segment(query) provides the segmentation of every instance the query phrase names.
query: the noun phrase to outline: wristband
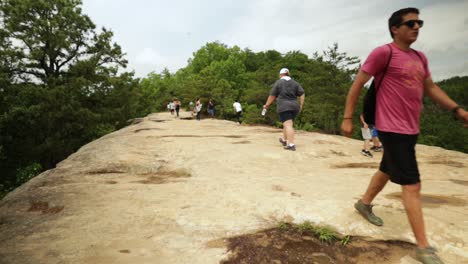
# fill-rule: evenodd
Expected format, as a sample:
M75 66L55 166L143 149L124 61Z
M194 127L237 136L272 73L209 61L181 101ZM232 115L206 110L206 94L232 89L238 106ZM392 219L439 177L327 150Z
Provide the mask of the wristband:
M453 108L452 108L451 112L454 114L456 114L459 108L460 110L462 107L458 105L456 106Z
M352 117L345 117L342 119L352 119Z
M458 105L454 107L451 111L455 120L457 119L457 114L459 109L462 109L462 107Z

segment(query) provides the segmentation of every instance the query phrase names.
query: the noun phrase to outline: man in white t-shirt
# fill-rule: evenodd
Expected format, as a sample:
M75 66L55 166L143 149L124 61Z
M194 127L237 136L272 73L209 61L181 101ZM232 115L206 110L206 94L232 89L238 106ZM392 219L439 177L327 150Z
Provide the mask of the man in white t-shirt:
M170 102L169 105L169 107L171 115L173 115L175 111L175 106L174 102Z
M201 119L202 104L200 98L197 98L197 100L195 105L195 109L194 109L196 114L196 118L199 122Z
M242 107L240 103L238 101L240 100L236 100L234 104L233 105L234 108L236 113L237 123L239 124L241 123L240 119L242 112Z

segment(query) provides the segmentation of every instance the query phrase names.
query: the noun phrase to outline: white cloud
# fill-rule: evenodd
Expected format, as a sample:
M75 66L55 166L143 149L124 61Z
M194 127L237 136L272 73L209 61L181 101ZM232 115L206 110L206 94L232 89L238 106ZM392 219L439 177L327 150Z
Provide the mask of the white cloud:
M172 73L173 72L177 71L186 59L181 57L170 57L164 56L160 54L152 48L146 47L136 53L135 55L130 53L129 56L135 58L133 62L129 64L129 68L136 72L137 77L145 77L140 73L144 72L146 73L153 72L161 72L165 68L169 69Z
M143 50L136 55L136 63L143 64L152 64L158 61L161 61L161 56L158 55L153 49L149 48L144 48Z
M468 10L468 1L458 2L438 3L421 10L421 18L425 20L425 24L421 31L421 35L415 47L419 48L425 52L429 60L433 78L437 80L457 75L468 75L468 65L466 57L468 53L468 28L466 24L468 17L465 10Z
M421 9L420 17L426 21L415 47L425 52L429 59L432 73L435 80L456 75L468 75L468 68L464 59L468 53L468 17L465 13L468 8L468 1L448 1L420 0L412 1L396 0L392 1L380 0L369 1L349 0L320 1L316 0L239 0L235 1L223 0L218 1L202 0L197 1L175 0L169 2L144 0L127 1L123 0L84 0L84 9L98 26L104 26L114 31L116 40L128 54L129 66L141 77L152 71L159 71L166 67L173 71L185 66L192 53L208 42L216 41L258 51L273 49L283 52L299 50L309 55L316 51L320 52L335 42L339 44L340 50L364 60L373 48L391 41L387 26L387 19L394 10L412 5Z

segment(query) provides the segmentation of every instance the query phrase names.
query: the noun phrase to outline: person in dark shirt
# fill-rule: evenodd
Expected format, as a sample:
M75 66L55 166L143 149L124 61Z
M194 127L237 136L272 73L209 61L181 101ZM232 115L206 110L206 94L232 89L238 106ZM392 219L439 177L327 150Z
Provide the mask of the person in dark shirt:
M266 103L262 108L267 109L276 99L277 105L277 111L280 120L283 124L283 136L279 140L286 150L290 150L295 151L296 149L294 138L294 134L293 122L297 114L301 112L304 103L305 95L304 90L301 85L290 77L290 71L286 68L282 68L279 73L280 79L275 82ZM297 101L299 96L299 102Z
M213 117L214 119L215 112L214 107L215 107L213 102L211 98L210 97L208 104L208 113L212 119Z

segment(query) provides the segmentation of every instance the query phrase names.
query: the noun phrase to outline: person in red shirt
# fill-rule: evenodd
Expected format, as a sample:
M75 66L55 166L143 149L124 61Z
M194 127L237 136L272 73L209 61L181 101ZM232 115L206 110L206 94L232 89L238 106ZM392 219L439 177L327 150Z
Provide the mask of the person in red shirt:
M426 235L420 196L421 185L415 152L415 147L419 131L419 123L422 106L422 99L424 94L428 96L436 103L443 107L452 111L454 115L468 125L468 113L447 96L445 92L432 81L427 59L422 52L413 50L411 46L417 39L419 32L423 25L423 21L419 19L419 10L415 8L406 8L394 12L389 19L388 24L390 33L393 39L392 43L377 48L373 50L358 73L350 89L346 102L344 117L341 127L343 135L350 136L353 128L352 117L355 107L364 84L373 76L380 85L377 88L375 125L384 148L384 152L379 169L372 178L362 198L356 202L355 207L364 218L373 224L379 226L383 225L383 221L372 212L372 202L389 180L397 184L401 185L403 202L417 245L416 256L422 263L443 263L429 244ZM390 59L385 75L383 75L386 63Z

